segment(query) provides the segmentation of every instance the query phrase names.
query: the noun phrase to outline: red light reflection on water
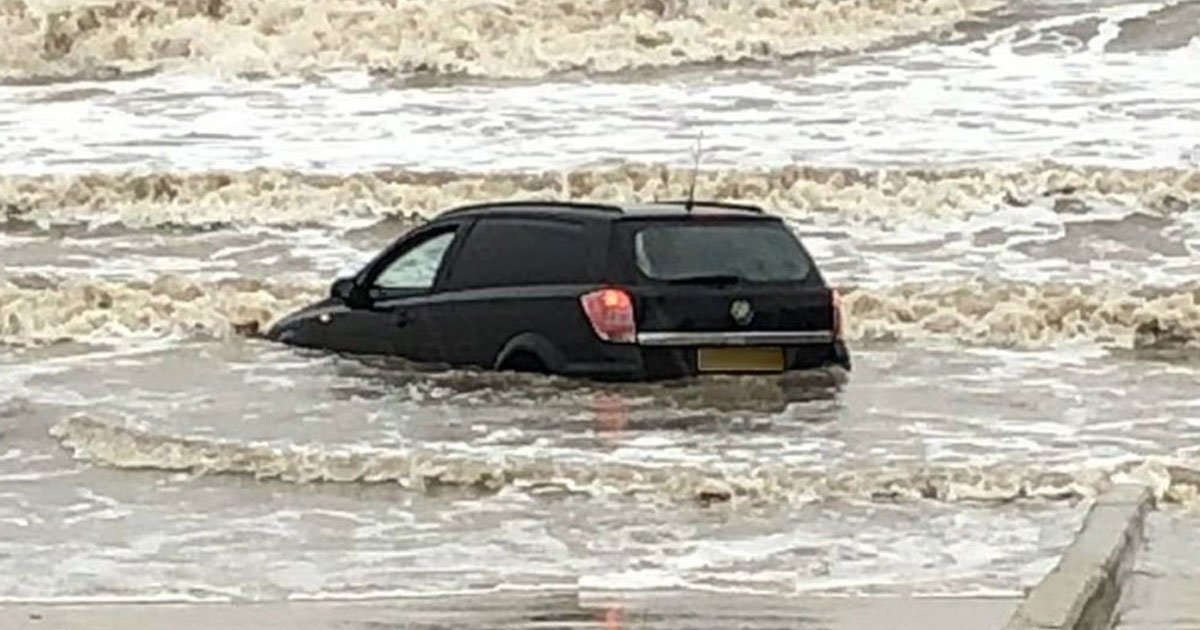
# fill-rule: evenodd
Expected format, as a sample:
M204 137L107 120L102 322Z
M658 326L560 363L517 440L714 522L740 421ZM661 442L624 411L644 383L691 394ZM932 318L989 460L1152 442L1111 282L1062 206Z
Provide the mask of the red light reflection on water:
M612 440L619 439L629 424L630 417L628 404L624 398L618 395L604 394L598 394L592 398L591 404L596 430L602 437Z

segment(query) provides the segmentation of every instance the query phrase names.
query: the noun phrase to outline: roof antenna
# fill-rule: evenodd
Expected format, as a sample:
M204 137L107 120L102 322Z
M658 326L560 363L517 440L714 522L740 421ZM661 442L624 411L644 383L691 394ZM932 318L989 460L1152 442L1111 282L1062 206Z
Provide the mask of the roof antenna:
M691 181L685 208L688 213L693 212L695 191L702 151L703 130L701 130L696 145L694 152L694 164Z

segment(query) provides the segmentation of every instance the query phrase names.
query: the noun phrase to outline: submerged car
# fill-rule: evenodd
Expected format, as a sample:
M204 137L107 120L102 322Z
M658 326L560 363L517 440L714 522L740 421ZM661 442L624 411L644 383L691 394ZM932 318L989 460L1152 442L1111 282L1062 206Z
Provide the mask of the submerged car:
M607 380L658 380L712 373L766 373L834 366L849 370L851 362L842 334L839 293L828 286L803 244L784 222L756 206L696 201L627 205L524 201L481 204L453 209L398 239L353 276L334 281L329 297L279 320L267 337L289 344L355 354L395 355L419 362L559 374Z

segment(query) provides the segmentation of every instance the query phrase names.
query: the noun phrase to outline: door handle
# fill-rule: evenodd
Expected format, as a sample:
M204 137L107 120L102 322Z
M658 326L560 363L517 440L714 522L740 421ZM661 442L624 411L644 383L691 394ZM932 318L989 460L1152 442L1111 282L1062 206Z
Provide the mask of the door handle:
M412 315L407 311L402 310L396 312L394 316L394 322L397 327L404 327L408 325L412 322Z

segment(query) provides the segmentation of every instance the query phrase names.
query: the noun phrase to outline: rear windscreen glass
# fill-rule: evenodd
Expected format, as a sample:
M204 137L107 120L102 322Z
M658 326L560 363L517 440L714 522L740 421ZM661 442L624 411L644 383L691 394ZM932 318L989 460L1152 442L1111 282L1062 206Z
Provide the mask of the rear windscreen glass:
M636 264L645 276L666 281L713 277L728 277L751 282L780 282L805 280L811 271L812 262L797 240L784 226L777 224L708 224L659 225L644 227L636 233L634 240Z

